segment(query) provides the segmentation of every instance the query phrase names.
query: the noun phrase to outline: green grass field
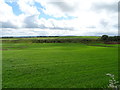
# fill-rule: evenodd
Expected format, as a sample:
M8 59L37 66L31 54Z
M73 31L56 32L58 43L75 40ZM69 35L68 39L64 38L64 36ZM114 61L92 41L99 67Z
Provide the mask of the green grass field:
M80 43L3 43L3 88L100 88L107 87L110 78L105 74L109 73L114 74L116 79L118 79L118 49L117 45L111 45L111 47L105 47L100 44L100 46L96 44L95 45L97 46L90 46Z

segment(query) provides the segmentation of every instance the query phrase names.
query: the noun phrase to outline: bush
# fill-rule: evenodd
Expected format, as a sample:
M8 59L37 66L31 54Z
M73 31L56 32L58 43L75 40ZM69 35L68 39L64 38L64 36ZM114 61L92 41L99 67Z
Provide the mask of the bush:
M102 35L101 40L106 41L108 39L108 35Z

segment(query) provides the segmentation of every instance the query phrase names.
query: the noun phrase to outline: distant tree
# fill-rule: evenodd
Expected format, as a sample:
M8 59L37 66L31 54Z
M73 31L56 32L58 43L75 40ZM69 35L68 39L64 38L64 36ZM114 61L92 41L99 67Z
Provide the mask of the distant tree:
M108 39L108 35L102 35L101 40L106 41Z

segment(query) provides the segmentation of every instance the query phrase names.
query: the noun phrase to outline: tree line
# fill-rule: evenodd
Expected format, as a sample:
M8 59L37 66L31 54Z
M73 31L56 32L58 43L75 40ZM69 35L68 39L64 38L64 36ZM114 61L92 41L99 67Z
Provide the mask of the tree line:
M101 39L100 40L107 42L111 41L115 41L119 42L120 40L120 36L114 36L102 35Z

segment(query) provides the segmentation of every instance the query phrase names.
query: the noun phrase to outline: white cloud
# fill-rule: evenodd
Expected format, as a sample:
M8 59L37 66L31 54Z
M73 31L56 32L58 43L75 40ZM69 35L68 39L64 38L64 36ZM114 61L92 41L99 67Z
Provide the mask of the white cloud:
M11 31L11 34L12 36L13 32L17 35L39 35L64 35L93 35L110 34L117 35L117 28L114 27L118 25L118 16L116 7L118 0L18 0L17 2L21 11L23 13L17 16L15 15L12 9L12 7L7 4L6 4L4 0L0 0L0 10L0 23L4 24L3 25L3 30L4 34L9 32L9 36ZM47 15L49 15L53 17L66 17L71 16L76 17L76 18L65 20L59 20L52 18L47 19L43 18L39 18L39 14L40 15L42 14L38 11L36 6L35 6L34 2L37 2L41 4L45 9L40 9ZM29 30L25 30L25 28L32 28ZM40 31L39 32L39 33L35 31L36 30Z
M8 5L2 0L0 0L0 9L1 7L0 12L0 21L4 21L2 22L9 20L15 16L13 13L12 8L12 7Z
M24 14L29 16L32 15L40 14L40 13L37 9L35 5L34 7L34 1L32 0L18 0L18 2L17 2L20 8L20 9Z
M3 28L6 27L4 28L11 27L17 27L15 28L19 27L22 27L23 25L23 21L25 17L25 16L26 15L22 14L18 16L16 16L13 12L12 7L7 4L2 0L0 2L0 9L1 7L0 12L0 23L2 23Z

